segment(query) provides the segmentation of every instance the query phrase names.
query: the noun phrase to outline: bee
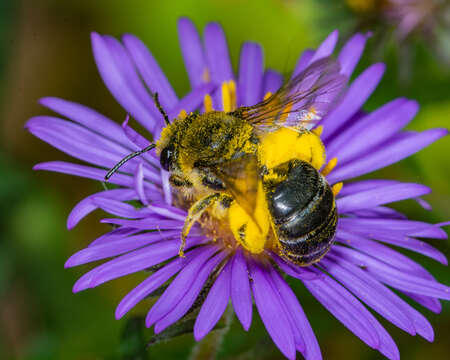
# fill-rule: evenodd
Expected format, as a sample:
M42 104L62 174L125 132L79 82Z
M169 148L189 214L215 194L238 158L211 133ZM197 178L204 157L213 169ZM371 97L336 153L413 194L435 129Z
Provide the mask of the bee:
M315 62L293 78L273 94L267 94L263 101L253 106L232 107L236 95L234 83L226 83L221 87L226 111L215 111L205 98L205 112L179 116L171 122L155 96L155 103L167 122L157 143L129 155L107 173L106 180L124 163L130 159L154 148L159 156L161 167L170 173L169 182L190 204L181 236L180 256L182 256L186 238L191 228L205 213L225 225L237 244L256 255L270 249L285 259L300 266L306 266L318 261L325 255L332 245L338 219L335 200L340 185L331 187L324 176L325 150L320 137L320 128L310 129L328 111L346 82L336 61L326 58Z

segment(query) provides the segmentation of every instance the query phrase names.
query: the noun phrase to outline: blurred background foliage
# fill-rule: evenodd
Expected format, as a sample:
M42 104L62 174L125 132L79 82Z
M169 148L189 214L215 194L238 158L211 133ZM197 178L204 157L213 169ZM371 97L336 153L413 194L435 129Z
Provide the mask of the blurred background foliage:
M302 49L316 46L333 28L341 29L341 43L356 30L372 31L373 35L358 71L374 61L384 61L389 66L383 80L365 108L370 110L397 96L406 96L417 99L422 109L409 129L421 130L431 127L448 127L450 110L450 53L449 14L440 8L428 14L434 27L430 36L428 22L423 21L405 36L401 32L401 24L384 15L388 0L194 0L165 1L129 0L0 0L0 111L1 115L0 172L0 359L187 359L194 342L191 335L185 335L169 342L158 344L147 351L143 348L152 335L138 319L150 305L145 301L123 320L114 321L114 309L119 300L143 277L138 274L74 295L70 292L73 283L89 267L64 270L64 261L75 251L82 248L108 228L98 222L102 214L94 213L70 233L65 226L65 219L72 207L85 196L101 189L101 185L84 179L50 173L32 173L31 166L38 162L50 160L68 160L67 156L34 138L22 126L30 116L48 113L36 103L41 96L59 96L88 105L119 121L126 115L106 89L97 73L91 53L89 35L92 30L119 36L126 32L134 33L146 42L180 96L189 89L178 45L175 23L180 16L190 16L200 30L208 21L219 21L223 26L228 38L233 65L237 64L240 44L247 39L263 44L267 65L288 75ZM449 160L450 142L447 137L413 157L379 172L375 176L425 183L435 190L426 198L434 207L433 212L427 212L411 201L397 206L411 218L437 222L450 219ZM292 282L318 337L325 359L378 359L382 356L371 350L351 334L318 304L299 283ZM255 318L249 333L244 332L237 321L231 322L231 330L225 336L218 354L218 359L277 359L282 356L271 343L259 319ZM445 303L440 316L422 309L435 328L436 338L433 345L418 337L413 338L384 322L398 344L404 359L447 359L450 349L447 337L450 332L450 305ZM432 261L409 253L433 272L438 280L449 283L449 269ZM437 240L435 246L449 255L448 242ZM449 3L436 0L404 0L416 3ZM196 359L202 357L206 350L196 347Z

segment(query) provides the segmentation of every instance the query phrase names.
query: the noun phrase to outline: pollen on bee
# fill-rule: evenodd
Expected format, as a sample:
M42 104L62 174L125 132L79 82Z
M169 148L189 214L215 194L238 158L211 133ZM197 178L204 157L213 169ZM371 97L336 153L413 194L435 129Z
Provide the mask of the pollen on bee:
M335 184L331 187L331 189L335 197L339 194L340 191L342 190L343 184L344 183L340 182Z
M321 171L321 173L323 176L327 176L335 167L337 164L337 158L335 157L331 159L327 164Z
M179 112L178 117L178 118L182 120L186 118L187 117L187 113L186 110L183 109Z
M204 104L205 112L210 112L214 110L212 102L212 99L210 95L208 94L207 93L204 97Z
M321 125L319 126L318 126L312 130L310 131L312 132L318 136L322 136L321 135L323 131L323 126Z

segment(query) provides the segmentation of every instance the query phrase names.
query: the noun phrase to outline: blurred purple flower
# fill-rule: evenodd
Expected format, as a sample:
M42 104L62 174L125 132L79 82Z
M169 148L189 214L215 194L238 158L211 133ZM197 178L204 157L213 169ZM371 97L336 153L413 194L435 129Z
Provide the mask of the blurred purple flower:
M407 37L411 33L416 30L418 30L428 35L433 35L437 26L439 16L441 16L444 9L444 5L445 1L439 0L389 0L383 8L383 13L387 22L397 26L397 33L400 39Z
M297 298L283 277L283 273L300 280L316 299L361 340L390 359L399 359L399 352L392 338L366 307L370 308L406 332L433 341L433 330L426 318L394 292L393 288L433 312L441 312L440 299L450 300L449 287L441 284L422 266L387 245L405 248L427 256L445 265L448 261L441 252L417 238L447 239L441 225L411 220L386 205L400 200L415 199L422 205L429 206L419 197L432 191L426 186L389 180L368 180L346 183L336 200L340 217L334 247L317 265L298 267L268 252L262 257L253 256L241 249L232 250L206 236L199 225L195 225L188 238L185 259L177 256L186 212L174 205L166 173L160 169L159 160L152 152L130 161L109 180L119 187L94 194L79 202L69 216L67 224L70 230L85 216L99 208L114 216L103 220L117 227L68 259L66 267L112 258L82 276L73 287L74 292L94 287L122 276L157 266L152 274L124 297L116 309L116 318L120 318L138 303L168 281L169 285L147 314L146 325L158 333L179 320L191 309L208 279L214 280L197 316L194 328L195 340L201 340L216 324L230 301L245 331L251 326L253 302L269 334L280 351L289 359L295 359L297 350L307 359L322 359L320 349L310 324ZM224 81L236 80L239 105L251 105L262 100L265 93L276 91L282 83L281 74L264 68L262 48L256 43L245 43L241 51L238 76L233 73L223 30L214 22L205 27L203 43L192 23L183 17L178 24L181 48L192 89L185 97L179 99L151 54L142 42L132 35L124 35L121 43L115 38L92 33L92 43L95 60L104 82L112 94L128 113L157 138L164 122L146 88L158 93L162 105L173 119L184 109L188 112L201 109L205 94L211 94L216 109L221 109L219 88ZM361 107L377 86L384 72L384 64L375 64L363 71L349 86L338 105L320 122L324 129L322 136L329 158L339 158L339 163L327 177L330 184L349 180L395 163L417 152L448 133L443 129L432 129L422 132L402 131L418 111L417 102L400 97L368 114ZM124 156L149 144L125 122L122 127L92 109L59 98L42 98L41 104L70 120L40 115L29 120L26 126L31 133L64 152L95 166L56 161L37 164L34 169L60 172L102 181L106 171ZM337 54L342 74L350 77L363 51L367 37L356 33ZM317 49L304 51L293 73L300 72L316 60L332 55L339 33L333 32ZM143 205L137 208L129 204L132 199Z
M422 33L428 39L433 39L437 34L441 26L446 27L448 20L446 18L450 9L448 1L444 0L345 0L349 8L355 12L368 18L366 20L372 19L372 21L376 19L383 25L391 25L395 27L395 32L398 38L402 41L407 37L414 32Z

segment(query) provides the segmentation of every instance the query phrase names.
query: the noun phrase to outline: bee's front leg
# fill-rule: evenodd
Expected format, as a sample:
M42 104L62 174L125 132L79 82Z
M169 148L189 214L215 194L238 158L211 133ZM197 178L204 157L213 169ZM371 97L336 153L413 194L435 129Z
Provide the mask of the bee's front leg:
M193 225L201 216L204 212L206 210L217 202L223 195L219 193L213 193L202 198L195 202L190 208L183 227L181 237L181 243L179 251L179 256L184 258L184 250L186 243L186 238L190 230Z

